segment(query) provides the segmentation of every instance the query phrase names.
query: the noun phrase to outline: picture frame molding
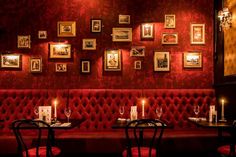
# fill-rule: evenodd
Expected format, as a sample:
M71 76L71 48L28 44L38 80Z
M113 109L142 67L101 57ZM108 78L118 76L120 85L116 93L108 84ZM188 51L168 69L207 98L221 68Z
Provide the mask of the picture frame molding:
M203 63L202 52L198 51L187 51L189 52L184 52L183 55L183 68L190 69L200 69L204 66L202 65ZM187 60L187 55L198 55L200 57L199 64L200 65L194 65L196 66L192 65L188 65Z
M18 54L1 54L0 56L2 57L0 58L1 66L0 67L3 69L21 69L22 67L22 55ZM8 65L4 65L3 62L3 57L8 57L6 56L10 57L11 56L19 58L17 59L18 61L17 60L17 65L13 66L15 65L10 66Z
M141 60L138 60L134 61L134 69L137 70L141 70L142 68L142 61Z
M43 30L39 30L38 33L38 39L47 39L47 31ZM44 34L44 36L41 36L41 34Z
M82 49L85 50L96 50L96 38L85 38L87 39L83 39L82 42ZM86 47L86 42L88 42L89 41L93 43L92 47Z
M41 73L42 71L42 57L30 57L30 72L33 73ZM38 68L37 66L34 70L33 66L33 62L34 60L38 61L38 65L39 63Z
M141 26L141 39L154 39L155 30L155 26L154 23L142 23ZM146 27L150 27L150 35L145 35L145 31Z
M72 56L71 44L63 43L49 43L49 59L70 59ZM63 55L55 54L53 53L54 49L56 52L56 49L61 49L64 45L64 47L67 46L68 46L68 55L64 55L66 56Z
M55 63L55 72L61 72L59 73L67 72L67 63ZM59 64L60 65L63 66L61 68L63 69L58 69Z
M58 21L57 24L57 36L60 37L76 37L76 21ZM71 27L71 31L67 32L64 32L62 31L64 26Z
M163 33L162 34L162 41L161 41L163 45L173 45L178 44L178 33L174 32L175 33L169 33L165 32ZM165 41L164 37L165 39L165 35L166 37L168 35L173 35L175 37L175 41L171 42Z
M175 28L176 27L176 23L175 14L165 14L165 17L164 28ZM173 25L169 26L168 25L167 19L168 17L172 17L173 19Z
M116 27L112 28L112 41L115 42L132 42L132 28L127 28L119 27ZM124 31L127 32L127 39L117 39L118 33L123 31L124 33Z
M153 56L154 62L154 71L163 72L169 72L170 70L170 58L171 60L170 56L170 52L166 51L154 51L154 58ZM167 67L159 67L157 59L159 58L157 57L163 54L165 58L165 54L166 55L167 63L166 62L165 64L167 64ZM164 58L163 61L164 62ZM163 64L164 64L164 63L161 63ZM164 66L166 65L164 65L162 65Z
M90 31L93 33L101 33L102 31L102 19L91 19L90 22ZM94 22L98 22L98 28L96 31L94 24Z
M135 57L144 57L145 55L145 46L132 46L130 52L130 56ZM139 49L143 51L144 52L140 52ZM134 51L138 52L136 53L138 54L134 54L135 52ZM141 53L143 54L140 54Z
M205 44L205 24L199 24L194 23L190 24L190 43L194 45L198 45ZM194 28L197 27L201 27L202 31L200 36L202 36L201 40L200 38L201 41L194 41L194 37L196 32L194 34Z
M17 38L17 48L21 48L19 49L24 48L25 48L28 49L26 48L30 49L31 47L31 35L18 35ZM27 39L29 41L25 42L27 41L23 41ZM26 45L21 45L24 44Z
M112 50L105 50L104 53L104 71L121 71L122 69L122 61L121 63L122 58L122 54L120 49L114 49ZM115 66L110 66L106 63L110 62L108 60L108 55L109 53L113 53L117 55L117 59L116 62L117 60L117 65Z
M119 16L119 24L130 24L130 15L119 14L118 18ZM127 18L129 20L127 21L122 21L122 18Z
M91 60L87 59L81 59L80 62L80 68L81 66L80 70L81 68L80 72L83 74L90 74L91 72ZM88 67L87 66L87 70L86 71L84 67L85 65L86 62Z

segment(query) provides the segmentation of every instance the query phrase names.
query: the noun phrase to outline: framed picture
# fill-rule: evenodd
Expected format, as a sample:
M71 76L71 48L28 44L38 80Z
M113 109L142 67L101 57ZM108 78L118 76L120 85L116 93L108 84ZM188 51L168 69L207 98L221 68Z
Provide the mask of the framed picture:
M91 32L96 33L100 33L102 30L102 20L100 19L91 19L91 25L90 23L91 31Z
M141 70L141 62L142 61L138 60L134 62L134 69L139 70Z
M190 28L191 30L191 44L205 44L205 24L191 24Z
M121 50L106 50L104 54L104 70L107 71L121 71Z
M175 15L173 14L166 14L165 16L165 20L164 27L167 28L175 28L176 21L175 20Z
M53 59L54 58L59 58L64 59L71 58L71 46L70 44L60 43L52 43L50 44L49 45L49 58Z
M33 73L38 73L42 72L42 58L40 57L31 57L30 60L30 72Z
M82 45L83 49L84 50L96 50L96 39L83 39L83 47Z
M58 72L67 72L67 64L65 63L56 63L55 66L55 71Z
M170 57L169 52L154 52L154 71L170 71Z
M145 47L143 46L133 46L130 51L130 56L137 56L137 57L141 56L141 57L145 56Z
M162 44L178 44L178 33L162 33Z
M52 111L51 112L52 108L51 106L40 106L38 107L39 109L39 119L44 121L48 123L51 123Z
M112 41L115 42L132 42L132 28L113 28L112 31Z
M153 39L154 37L154 24L152 23L145 23L141 24L141 38L144 39Z
M119 15L119 24L130 24L130 15Z
M83 59L79 62L81 62L81 73L87 73L87 74L91 72L91 69L90 60L83 60Z
M58 35L58 37L75 37L76 35L76 22L74 21L59 21L57 25L58 25L57 31Z
M183 62L184 68L202 68L202 53L200 52L185 52L183 58L184 64Z
M41 39L47 39L47 31L38 31L38 38Z
M10 68L20 69L21 67L22 60L21 55L17 54L2 54L1 57L1 68L7 68L12 69Z
M17 38L17 47L20 48L31 48L31 36L29 35L18 35Z

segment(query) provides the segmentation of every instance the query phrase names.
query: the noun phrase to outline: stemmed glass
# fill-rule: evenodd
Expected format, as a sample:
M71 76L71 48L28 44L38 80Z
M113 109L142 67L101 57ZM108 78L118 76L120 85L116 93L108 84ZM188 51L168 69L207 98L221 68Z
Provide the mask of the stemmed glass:
M157 106L156 110L157 118L160 119L162 114L162 107L161 106Z
M121 116L122 117L123 117L124 111L124 106L122 105L120 106L119 107L119 112Z
M193 110L196 116L197 118L200 111L200 109L199 105L194 105L194 106Z
M35 106L34 109L34 113L38 119L39 113L39 106Z
M71 114L71 110L70 107L66 107L64 110L64 113L67 118L68 123L69 123L69 119Z

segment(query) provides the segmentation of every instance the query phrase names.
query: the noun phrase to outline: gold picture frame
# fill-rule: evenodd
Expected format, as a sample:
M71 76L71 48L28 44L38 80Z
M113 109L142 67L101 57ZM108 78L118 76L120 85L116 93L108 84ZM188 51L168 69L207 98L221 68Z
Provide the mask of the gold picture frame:
M176 27L175 14L167 14L166 13L165 18L164 28L175 28Z
M130 15L119 15L119 24L130 24Z
M10 69L21 69L22 63L22 58L20 54L1 54L1 68Z
M145 46L132 46L130 52L130 56L139 57L144 57L145 55Z
M115 42L132 42L132 28L113 28L112 31L112 41Z
M76 35L76 22L74 21L59 21L57 24L57 33L58 37L75 37Z
M67 64L65 63L56 63L55 66L55 72L67 72Z
M178 44L178 33L162 33L162 42L163 46L165 44Z
M106 50L104 53L104 71L121 71L121 50L117 49L119 50Z
M31 48L31 36L29 35L18 35L17 38L17 48Z
M142 66L142 64L141 60L138 60L134 61L134 69L137 70L141 70Z
M100 33L102 30L102 20L100 19L91 19L90 26L91 28L91 32L94 33Z
M38 30L38 39L47 39L47 31L40 30L39 32Z
M202 68L202 53L200 52L184 52L183 57L183 67L186 68Z
M154 39L154 24L152 23L145 23L141 24L141 39Z
M30 72L33 73L41 73L42 71L42 57L31 57L30 60Z
M85 74L89 74L91 71L91 65L90 60L85 59L81 59L80 64L81 62L81 73Z
M191 44L205 44L205 24L192 24L190 25L191 33L190 37L191 39Z
M170 71L170 53L168 52L154 52L154 71Z
M50 43L49 46L49 58L52 59L60 58L61 59L67 59L71 58L71 46L70 44L62 43Z
M82 44L83 50L96 50L96 39L83 39L83 46Z

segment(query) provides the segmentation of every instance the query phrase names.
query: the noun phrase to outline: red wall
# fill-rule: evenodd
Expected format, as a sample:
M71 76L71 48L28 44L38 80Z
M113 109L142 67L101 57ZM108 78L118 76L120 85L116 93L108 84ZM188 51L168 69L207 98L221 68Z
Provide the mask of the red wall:
M10 1L0 1L0 52L4 53L8 51L22 54L22 69L17 71L2 69L0 71L0 88L212 88L213 80L213 0L110 0L42 0L38 1L26 0L22 1L16 0ZM63 41L66 40L73 45L73 58L69 61L58 60L58 61L48 59L48 42L55 41ZM122 72L103 72L103 60L104 50L116 48L122 49ZM171 68L170 72L153 72L153 50L164 51L169 51L171 56ZM195 50L201 51L203 56L203 68L199 69L189 70L183 69L182 60L183 51L193 51ZM206 45L190 45L190 23L205 23L206 29ZM61 38L57 37L57 22L65 20L76 21L77 27L77 36L73 38ZM112 42L111 33L113 27L133 27L133 42L117 43ZM144 22L155 22L155 39L152 41L140 41L140 24ZM32 56L42 56L43 60L43 72L38 74L32 74L29 70L29 58ZM161 34L164 32L177 32L179 36L179 41L178 45L161 45ZM17 35L31 35L32 43L32 49L17 49ZM104 26L102 33L95 34L90 33L90 18L102 18ZM97 38L97 51L82 51L82 38ZM129 50L132 45L142 45L146 46L146 57L129 57ZM176 14L176 29L164 29L164 14ZM80 59L91 59L92 67L91 74L87 75L80 74ZM127 14L131 15L131 25L122 25L118 24L118 14ZM55 62L64 62L68 63L68 71L65 73L55 73ZM46 40L38 39L37 34L39 30L47 30L48 36ZM134 70L133 66L134 60L142 60L142 71Z

